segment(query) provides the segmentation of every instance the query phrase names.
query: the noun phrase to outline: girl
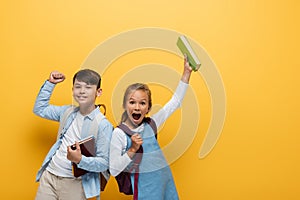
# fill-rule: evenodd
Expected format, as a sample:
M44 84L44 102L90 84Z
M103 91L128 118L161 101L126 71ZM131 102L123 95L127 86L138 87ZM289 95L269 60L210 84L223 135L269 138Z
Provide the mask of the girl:
M146 84L139 83L128 86L123 99L123 104L124 112L122 116L121 123L126 125L134 134L130 137L121 129L117 127L113 131L110 149L110 171L112 176L117 176L123 171L128 171L134 163L134 160L138 153L137 152L140 147L143 147L142 159L139 165L139 175L137 180L132 172L131 176L131 182L134 195L134 199L145 200L174 200L179 199L173 178L170 169L155 137L155 134L149 123L146 123L145 117L150 110L152 105L151 92ZM179 108L186 92L192 70L185 55L184 62L184 68L182 76L178 86L171 99L164 107L151 117L157 127L161 126L168 117L178 108ZM134 181L138 181L136 192L134 186Z

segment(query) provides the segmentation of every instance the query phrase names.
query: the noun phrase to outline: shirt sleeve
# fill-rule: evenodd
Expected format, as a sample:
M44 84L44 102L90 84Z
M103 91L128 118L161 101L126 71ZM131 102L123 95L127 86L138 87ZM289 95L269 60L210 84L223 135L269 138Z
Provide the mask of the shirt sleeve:
M55 87L55 84L52 83L48 81L45 81L39 92L35 101L33 111L36 115L50 120L59 121L62 114L68 107L69 106L59 106L51 105L49 104L50 98Z
M109 169L112 176L116 176L121 172L130 164L132 160L131 159L126 152L127 142L127 137L125 133L120 129L119 128L115 128L113 132L110 147L110 165Z
M109 120L102 120L100 124L96 144L97 148L96 157L87 157L83 155L78 167L92 172L101 172L106 171L109 167L109 150L113 127L112 126L108 121Z
M187 89L189 85L188 84L181 81L180 81L177 87L175 92L170 100L166 103L162 109L161 109L151 117L155 122L158 128L159 127L160 127L173 112L180 107L183 99L186 93Z

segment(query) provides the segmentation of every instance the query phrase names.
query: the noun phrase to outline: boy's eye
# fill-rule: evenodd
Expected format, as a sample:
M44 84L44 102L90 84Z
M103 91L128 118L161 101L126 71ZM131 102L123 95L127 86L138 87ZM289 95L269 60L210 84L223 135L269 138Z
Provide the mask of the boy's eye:
M146 105L146 103L144 102L142 102L141 105Z
M129 101L129 104L134 104L136 102L133 101Z

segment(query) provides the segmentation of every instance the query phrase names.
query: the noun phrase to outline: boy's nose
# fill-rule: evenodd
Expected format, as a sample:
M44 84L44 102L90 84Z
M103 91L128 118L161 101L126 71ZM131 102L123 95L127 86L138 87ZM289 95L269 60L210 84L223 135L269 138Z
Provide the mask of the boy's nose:
M85 88L81 88L80 91L80 93L84 93L85 92Z

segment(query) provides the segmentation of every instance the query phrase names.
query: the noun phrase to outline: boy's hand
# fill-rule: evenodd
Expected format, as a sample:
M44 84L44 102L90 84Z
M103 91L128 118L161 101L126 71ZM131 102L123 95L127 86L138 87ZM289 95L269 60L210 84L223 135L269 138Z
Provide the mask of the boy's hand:
M54 84L62 82L65 80L65 75L57 71L53 71L52 73L51 71L48 81Z
M67 149L67 159L74 163L78 164L81 160L82 156L80 147L78 142L76 140L75 144L76 148L75 150L72 150L71 146L68 146Z
M184 55L184 69L181 80L186 83L189 83L190 76L192 71L192 68L189 64L188 60L187 55Z

